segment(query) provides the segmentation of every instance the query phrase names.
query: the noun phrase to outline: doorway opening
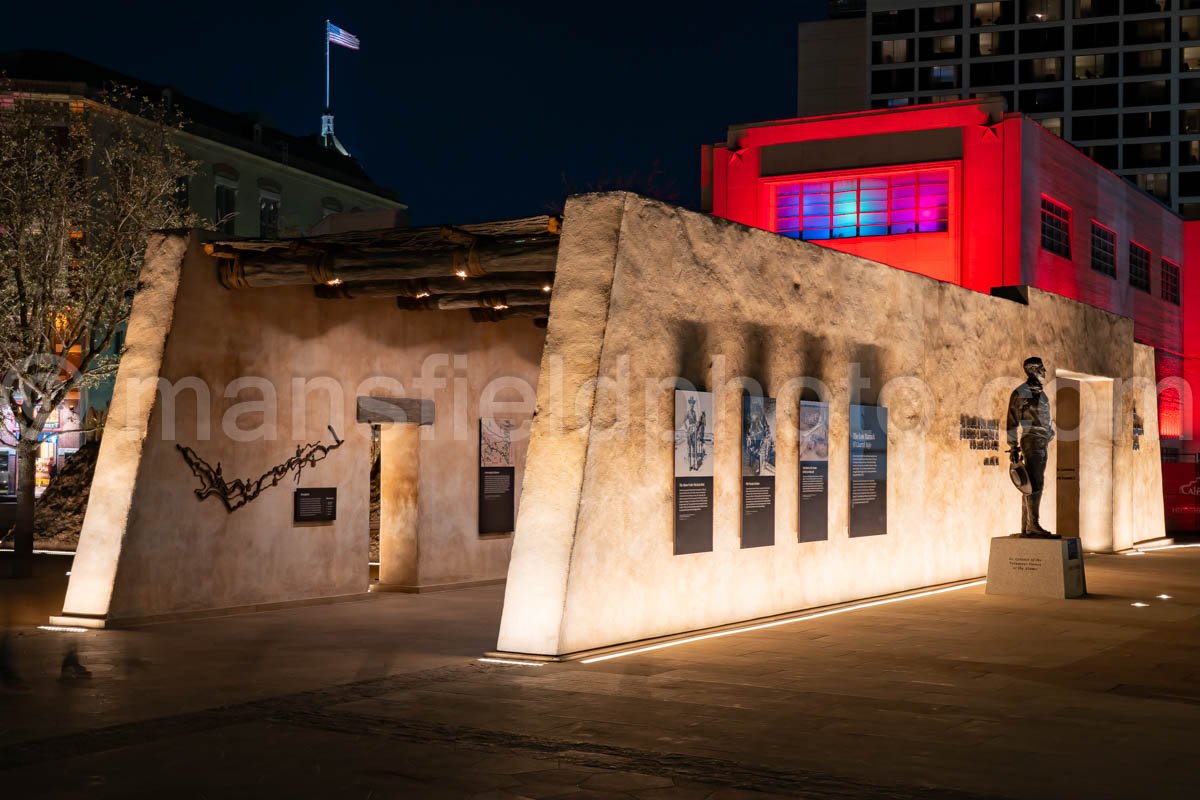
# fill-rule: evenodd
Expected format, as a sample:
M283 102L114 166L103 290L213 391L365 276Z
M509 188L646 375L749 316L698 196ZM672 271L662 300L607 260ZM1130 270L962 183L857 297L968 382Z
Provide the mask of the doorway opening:
M1054 383L1053 410L1057 433L1049 473L1055 476L1053 514L1043 508L1043 516L1056 521L1055 532L1064 537L1079 537L1085 550L1107 552L1113 550L1113 379L1059 370Z

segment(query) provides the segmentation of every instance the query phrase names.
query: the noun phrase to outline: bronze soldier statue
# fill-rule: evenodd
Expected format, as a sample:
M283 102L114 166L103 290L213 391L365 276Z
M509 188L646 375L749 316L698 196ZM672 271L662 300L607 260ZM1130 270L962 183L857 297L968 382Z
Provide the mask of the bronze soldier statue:
M1014 467L1023 467L1028 477L1028 487L1023 488L1022 536L1059 538L1039 524L1039 510L1044 484L1048 445L1055 435L1050 413L1049 401L1043 386L1046 376L1045 366L1039 357L1030 357L1022 363L1028 379L1012 392L1009 402L1006 427L1010 458Z

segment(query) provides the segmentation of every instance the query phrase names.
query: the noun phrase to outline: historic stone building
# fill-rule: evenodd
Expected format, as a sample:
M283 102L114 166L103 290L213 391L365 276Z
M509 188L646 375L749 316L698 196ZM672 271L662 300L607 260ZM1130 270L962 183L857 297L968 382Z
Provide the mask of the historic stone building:
M157 85L57 52L17 51L0 54L0 74L8 79L14 90L52 102L84 107L99 101L101 91L113 84L131 86L179 110L190 123L179 134L181 146L199 165L197 174L179 188L179 199L227 235L276 237L302 235L332 215L344 212L379 212L370 224L390 227L407 225L407 207L393 192L374 183L356 160L322 146L318 136L294 136L271 126L258 115L231 113L190 97L177 88ZM81 425L94 425L107 411L113 385L109 382L80 392L59 410L52 424L56 430L77 431ZM84 440L78 433L58 434L51 429L39 461L39 481L48 481L51 471ZM0 495L15 493L15 452L0 445ZM125 336L118 332L112 350L119 353Z

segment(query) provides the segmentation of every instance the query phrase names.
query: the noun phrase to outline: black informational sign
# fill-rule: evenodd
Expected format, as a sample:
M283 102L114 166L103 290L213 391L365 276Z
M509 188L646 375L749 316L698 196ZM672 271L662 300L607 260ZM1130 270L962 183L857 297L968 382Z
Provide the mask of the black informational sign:
M775 535L776 405L775 399L756 396L744 396L743 401L742 428L742 514L741 547L746 548L775 545Z
M887 533L887 408L874 406L850 405L850 493L849 536L854 537L882 535Z
M515 528L515 464L512 449L511 432L514 427L512 421L487 418L480 421L480 449L478 523L478 533L511 533Z
M799 485L798 541L803 542L824 541L828 539L828 441L829 419L828 404L803 400L800 405L798 433Z
M713 396L710 392L675 391L674 491L675 501L674 553L678 555L713 551Z
M479 533L505 533L513 531L515 527L515 467L481 467L479 474Z
M337 488L304 488L294 490L294 522L332 522L336 520L337 495Z

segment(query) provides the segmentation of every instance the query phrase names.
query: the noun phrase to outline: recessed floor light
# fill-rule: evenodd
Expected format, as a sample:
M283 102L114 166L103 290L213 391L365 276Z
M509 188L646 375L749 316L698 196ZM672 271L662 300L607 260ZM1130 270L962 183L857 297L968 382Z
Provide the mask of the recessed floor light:
M1167 600L1171 599L1171 596L1166 594L1160 594L1156 596L1156 598L1162 600Z
M1141 602L1135 602L1130 605L1133 607L1139 608L1148 607L1148 604Z

